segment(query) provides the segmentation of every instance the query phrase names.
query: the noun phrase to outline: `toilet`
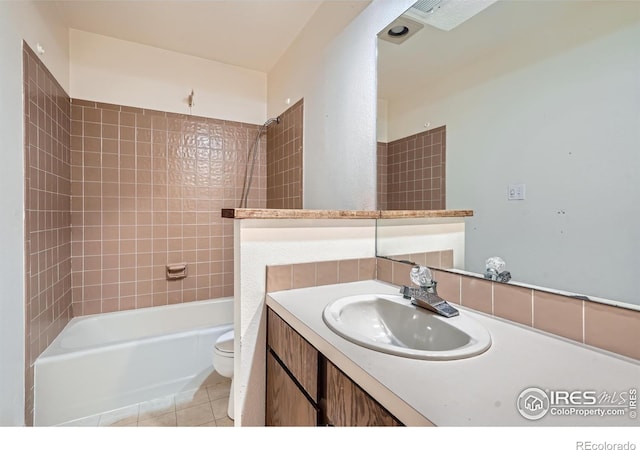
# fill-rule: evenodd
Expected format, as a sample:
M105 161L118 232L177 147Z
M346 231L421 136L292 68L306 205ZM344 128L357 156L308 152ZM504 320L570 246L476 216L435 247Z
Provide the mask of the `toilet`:
M230 419L234 420L234 388L233 384L234 362L234 330L231 330L221 335L217 340L214 347L213 360L213 366L216 372L223 376L231 379L231 385L229 397L228 409L227 413Z

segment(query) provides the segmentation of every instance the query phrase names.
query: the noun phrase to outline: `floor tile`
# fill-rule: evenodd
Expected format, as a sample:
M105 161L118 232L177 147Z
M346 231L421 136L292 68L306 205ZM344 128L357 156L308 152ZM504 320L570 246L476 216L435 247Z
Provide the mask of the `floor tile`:
M175 399L175 404L176 410L184 409L199 405L204 403L208 403L210 400L206 387L201 387L201 388L176 394Z
M105 413L67 422L58 426L109 426L116 427L137 426L144 427L207 426L233 427L234 423L227 415L229 397L230 379L222 378L215 384L179 393L174 396L168 396L141 403Z
M215 427L217 426L217 422L215 420L210 422L208 422L200 425L198 426L205 427Z
M232 420L227 416L225 416L225 417L217 419L216 420L216 425L219 427L233 427L234 425L234 421Z
M197 426L214 420L211 404L207 403L204 404L181 410L176 411L177 421L177 426Z
M228 405L229 397L225 397L227 398L217 399L211 402L211 406L213 411L213 414L216 419L221 419L227 417Z
M175 412L171 412L166 414L139 421L138 424L139 427L173 427L177 426L177 416Z
M224 377L214 370L201 384L203 386L208 386L217 384L226 380L228 380L228 378Z
M231 382L229 378L228 381L209 386L207 388L208 395L210 400L212 401L226 397L230 396L230 392Z

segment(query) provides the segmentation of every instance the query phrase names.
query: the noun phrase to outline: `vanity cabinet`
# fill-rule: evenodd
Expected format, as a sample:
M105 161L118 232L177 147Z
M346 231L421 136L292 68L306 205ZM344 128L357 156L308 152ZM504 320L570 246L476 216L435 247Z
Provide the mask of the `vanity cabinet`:
M265 422L267 426L400 426L403 425L371 396L363 390L329 360L319 352L269 307L267 313L266 407L266 417Z
M267 325L266 404L266 414L265 421L267 426L317 426L318 420L318 351L312 346L276 314L268 308Z

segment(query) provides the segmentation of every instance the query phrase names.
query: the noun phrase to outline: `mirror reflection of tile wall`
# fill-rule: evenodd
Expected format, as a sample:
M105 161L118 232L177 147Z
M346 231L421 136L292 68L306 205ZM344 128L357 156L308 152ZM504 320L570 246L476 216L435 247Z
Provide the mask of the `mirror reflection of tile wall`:
M446 134L446 127L443 126L387 143L378 143L378 208L385 210L437 210L446 209L445 193Z

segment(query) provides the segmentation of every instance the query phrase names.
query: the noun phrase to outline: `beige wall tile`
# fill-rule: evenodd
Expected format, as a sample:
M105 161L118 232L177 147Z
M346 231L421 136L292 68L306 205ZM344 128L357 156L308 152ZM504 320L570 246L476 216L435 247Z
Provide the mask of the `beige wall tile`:
M493 314L493 301L492 282L472 277L463 276L461 282L461 305L469 307L476 310L490 314Z
M413 262L418 265L425 266L429 266L433 267L433 265L429 264L427 264L427 257L428 253L419 253L411 254L409 259Z
M359 280L359 259L353 259L351 260L344 260L338 261L338 283L345 283L357 281Z
M441 267L441 252L437 251L438 252L428 252L424 253L425 265L432 268L437 268Z
M316 286L316 263L304 263L302 264L297 264L293 265L293 289Z
M411 286L410 271L414 264L408 264L394 261L392 264L393 276L393 284L400 286Z
M266 184L267 208L297 209L302 208L302 179L303 169L302 165L303 139L303 98L280 115L280 123L273 123L267 128L266 145L269 149L266 155L266 175L265 180Z
M393 283L393 270L392 261L387 259L381 258L377 258L377 279L389 283Z
M449 302L460 304L460 289L461 279L460 275L437 270L433 270L432 273L437 283L437 290L440 297Z
M73 315L73 294L82 299L82 288L77 285L75 290L71 284L85 279L81 276L72 277L72 269L77 270L84 265L83 252L72 250L71 231L72 218L78 227L95 222L80 215L72 216L68 213L72 205L83 208L86 202L88 211L100 210L101 202L99 196L82 199L76 196L84 194L84 186L71 182L72 163L85 163L84 153L77 146L83 142L82 134L84 129L81 110L76 109L71 122L72 107L69 97L33 51L26 44L23 48L23 73L24 103L23 114L24 136L24 201L25 223L24 232L25 270L25 336L26 340L24 364L25 373L24 418L26 425L33 425L33 363L49 342L53 340ZM75 147L71 149L71 139L66 139L72 128L81 134L72 142ZM82 245L84 232L75 233L75 245ZM100 179L100 171L90 170L87 175L91 179ZM89 126L89 133L100 135L100 125ZM91 282L100 284L99 272L87 277ZM84 170L74 170L76 176L84 176ZM95 261L91 259L90 264L93 270ZM76 200L72 200L72 186ZM73 262L70 255L79 260Z
M498 283L494 283L494 315L529 326L533 325L532 317L533 295L531 289L523 288L507 284Z
M582 343L583 338L583 301L545 292L534 290L534 305L533 326L538 329L571 339Z
M200 158L218 148L227 136L234 136L233 145L240 154L246 154L258 129L255 125L219 121L116 105L73 100L74 120L70 141L74 144L71 162L71 185L76 196L71 208L75 229L82 234L83 227L92 228L83 238L74 240L72 253L82 261L87 258L90 269L104 272L118 267L126 269L121 278L103 277L102 283L127 282L137 283L133 296L146 300L120 302L120 308L140 307L212 298L233 293L233 258L223 258L233 253L233 221L222 221L218 210L224 206L222 200L237 206L243 181L243 172L217 192L212 191L221 181L210 176L215 170L223 172L224 158L208 158L203 165ZM221 277L208 279L206 284L196 279L197 272L192 270L182 284L153 288L140 282L131 269L142 266L153 268L154 277L164 277L154 269L162 270L167 262L208 263L212 273ZM266 174L266 162L260 158L256 167L251 206L265 207L267 193L259 187ZM98 300L96 291L90 290L80 301ZM75 277L72 287L83 292L82 278ZM118 263L115 267L106 261L104 256L113 256ZM84 267L78 261L75 267ZM125 287L125 294L132 290Z
M379 209L445 209L445 171L443 170L446 158L445 139L445 126L413 135L385 144L378 143L377 149L378 155L378 184L383 186L378 186L378 199ZM404 170L401 176L397 176L402 167L409 163L413 169L408 177Z
M585 305L585 343L597 347L637 359L640 359L640 312L589 301Z
M282 265L278 266L267 266L267 285L266 292L272 292L291 289L293 285L292 281L293 275L293 270L291 265Z
M446 268L453 268L453 259L454 257L453 250L445 250L440 252L441 254L441 266L439 267Z
M365 280L376 279L377 263L377 258L366 258L358 260L358 280Z
M316 285L320 286L324 285L335 284L338 282L338 261L323 261L316 263Z

